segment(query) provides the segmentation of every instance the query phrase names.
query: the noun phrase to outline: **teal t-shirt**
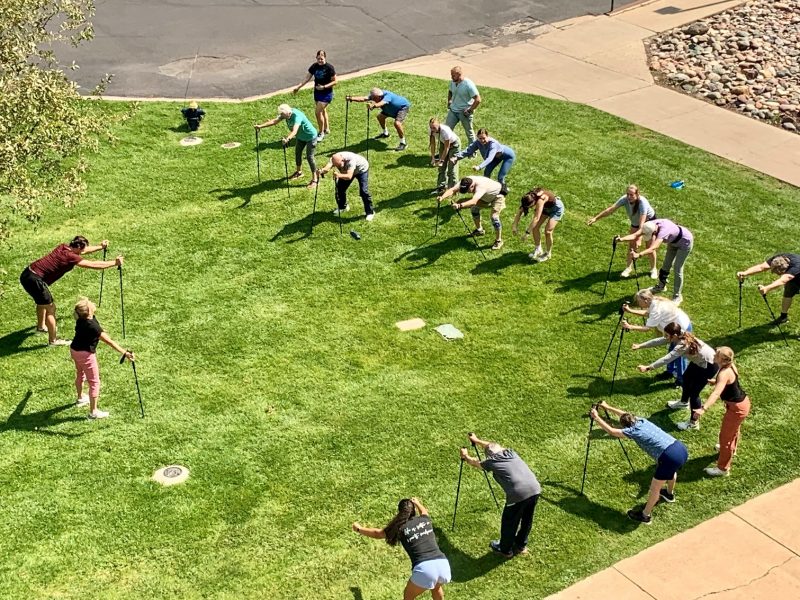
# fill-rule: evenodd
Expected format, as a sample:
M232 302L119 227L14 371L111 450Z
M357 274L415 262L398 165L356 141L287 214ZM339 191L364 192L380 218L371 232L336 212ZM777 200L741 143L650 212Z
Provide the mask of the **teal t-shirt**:
M297 139L304 142L309 142L316 138L318 134L316 129L304 113L298 109L294 108L292 111L291 117L286 120L287 127L291 131L297 123L299 123L299 127L297 135Z

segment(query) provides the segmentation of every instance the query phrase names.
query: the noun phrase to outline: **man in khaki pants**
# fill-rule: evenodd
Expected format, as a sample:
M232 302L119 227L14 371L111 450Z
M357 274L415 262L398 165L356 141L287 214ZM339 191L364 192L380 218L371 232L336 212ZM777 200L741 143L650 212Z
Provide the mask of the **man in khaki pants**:
M502 186L499 182L483 176L472 176L461 179L460 183L448 189L436 199L440 202L458 193L465 194L470 193L474 194L471 199L461 203L452 203L451 206L456 210L469 207L471 212L476 229L470 234L474 237L481 236L486 233L482 226L480 212L481 208L490 208L492 223L496 236L492 249L497 250L503 247L502 232L502 225L500 219L500 213L506 207L505 198L502 192Z

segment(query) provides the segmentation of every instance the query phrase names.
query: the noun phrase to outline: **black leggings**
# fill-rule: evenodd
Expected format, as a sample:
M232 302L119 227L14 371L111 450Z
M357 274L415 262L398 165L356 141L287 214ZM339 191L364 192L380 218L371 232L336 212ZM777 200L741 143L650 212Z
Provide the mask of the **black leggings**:
M700 398L700 394L710 379L715 377L719 367L714 363L709 363L704 369L693 362L690 362L683 376L683 380L681 402L689 402L693 411L699 409L702 405Z

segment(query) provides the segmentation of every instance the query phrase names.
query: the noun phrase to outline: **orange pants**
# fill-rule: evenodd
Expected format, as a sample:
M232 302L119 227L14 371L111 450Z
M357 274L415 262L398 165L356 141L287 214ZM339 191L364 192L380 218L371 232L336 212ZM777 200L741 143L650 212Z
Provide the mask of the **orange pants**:
M740 432L740 426L749 413L751 406L749 397L747 397L739 403L725 402L726 410L721 425L721 429L719 435L720 451L717 465L719 469L726 471L730 469L732 458L737 446Z

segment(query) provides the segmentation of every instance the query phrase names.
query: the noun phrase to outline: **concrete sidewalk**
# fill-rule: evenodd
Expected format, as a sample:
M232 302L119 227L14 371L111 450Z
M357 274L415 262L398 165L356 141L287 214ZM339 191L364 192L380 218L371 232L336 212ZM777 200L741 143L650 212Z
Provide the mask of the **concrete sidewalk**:
M480 86L488 86L584 103L800 187L800 135L791 133L655 84L647 65L644 40L656 34L743 3L739 1L687 0L656 0L619 11L609 16L589 16L540 27L540 34L527 41L501 47L489 47L479 44L357 72L357 76L389 70L446 79L453 64L462 64L466 75Z
M800 499L800 479L771 491L618 563L552 596L547 600L685 600L712 597L716 600L748 600L757 599L786 600L800 598L800 512L796 508Z

